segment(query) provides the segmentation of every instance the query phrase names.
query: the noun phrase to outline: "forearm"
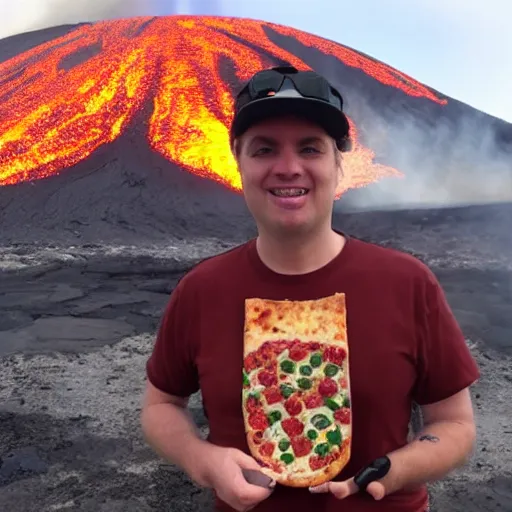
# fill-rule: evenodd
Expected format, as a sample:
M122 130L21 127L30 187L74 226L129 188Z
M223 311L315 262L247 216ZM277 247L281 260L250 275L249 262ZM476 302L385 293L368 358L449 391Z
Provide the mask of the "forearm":
M473 425L467 423L445 422L439 422L426 426L423 430L412 442L400 449L388 454L392 464L384 483L388 494L397 490L410 488L441 479L454 469L466 463L473 449L475 438L475 430ZM421 440L425 436L428 438Z
M201 462L207 459L205 452L211 447L210 443L201 439L197 427L185 408L167 403L151 405L144 409L141 415L142 429L147 442L158 455L179 467L200 485L206 486Z

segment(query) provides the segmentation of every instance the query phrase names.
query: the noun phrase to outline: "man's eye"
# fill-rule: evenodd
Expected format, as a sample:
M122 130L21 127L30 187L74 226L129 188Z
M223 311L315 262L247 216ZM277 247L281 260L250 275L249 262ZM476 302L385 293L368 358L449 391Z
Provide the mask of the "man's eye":
M302 152L306 152L309 153L314 152L312 153L317 153L319 152L317 148L313 147L304 147L302 150Z
M271 148L267 147L260 147L262 148L258 148L254 153L254 155L257 155L266 154L271 151Z

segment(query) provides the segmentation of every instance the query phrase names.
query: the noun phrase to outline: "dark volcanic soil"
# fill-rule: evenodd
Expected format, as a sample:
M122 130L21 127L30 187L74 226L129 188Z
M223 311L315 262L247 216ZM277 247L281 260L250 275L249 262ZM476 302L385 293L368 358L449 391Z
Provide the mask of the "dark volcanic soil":
M144 369L160 314L176 281L189 266L201 258L233 245L210 237L142 247L85 245L71 247L18 245L1 247L0 323L0 509L11 512L82 511L208 511L209 493L196 489L181 472L159 460L143 442L138 423L139 402L144 382ZM502 206L447 211L395 212L354 215L336 223L355 236L408 250L426 261L438 275L484 374L473 390L479 433L478 448L469 466L431 487L435 512L465 511L512 511L512 460L510 419L512 415L512 293L511 236L505 221L511 206ZM190 409L205 434L208 426L201 410L200 396L195 396Z

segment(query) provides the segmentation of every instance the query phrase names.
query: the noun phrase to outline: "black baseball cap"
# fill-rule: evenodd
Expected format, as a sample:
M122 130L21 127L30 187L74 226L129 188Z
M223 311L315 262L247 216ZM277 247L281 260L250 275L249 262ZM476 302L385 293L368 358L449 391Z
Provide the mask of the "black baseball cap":
M260 71L253 75L238 94L235 100L234 115L230 131L230 139L231 145L235 138L240 136L253 125L268 118L293 115L307 119L321 126L336 142L339 151L349 151L351 147L349 122L343 111L343 99L339 91L330 84L323 76L313 71L300 71L291 66L280 66Z

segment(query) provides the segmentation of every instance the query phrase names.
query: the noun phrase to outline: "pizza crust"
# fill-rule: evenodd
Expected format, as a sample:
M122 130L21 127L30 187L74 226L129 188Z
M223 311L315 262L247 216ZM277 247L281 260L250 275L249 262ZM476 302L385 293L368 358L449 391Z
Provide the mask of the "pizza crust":
M313 339L325 343L332 343L338 346L346 346L345 293L336 293L334 295L316 300L300 301L276 301L267 299L251 298L245 300L245 308L244 355L256 350L265 342L284 339L297 339L301 341L309 341Z

